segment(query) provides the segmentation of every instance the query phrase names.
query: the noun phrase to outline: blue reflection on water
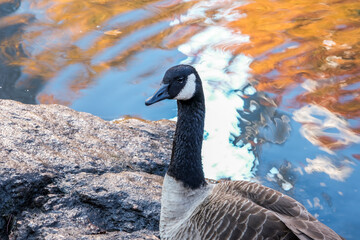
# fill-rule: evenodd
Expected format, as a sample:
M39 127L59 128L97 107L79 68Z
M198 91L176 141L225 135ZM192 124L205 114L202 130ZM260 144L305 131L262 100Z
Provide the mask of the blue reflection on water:
M114 27L122 27L122 28L130 25L145 19L153 15L152 12L148 11L144 9L136 9L125 13L116 15L105 23L106 27L110 29Z
M164 73L169 67L174 65L184 59L184 55L175 50L169 50L154 49L143 51L135 55L126 65L125 70L111 69L97 78L96 83L91 87L81 91L82 97L77 99L72 103L71 107L76 110L88 112L101 117L107 120L112 120L127 115L136 116L140 116L146 119L152 120L172 118L176 116L176 103L172 102L160 103L151 108L145 106L144 102L146 98L152 95L155 91L162 78Z
M121 55L121 53L128 49L132 46L138 42L140 42L153 35L157 34L161 31L167 28L168 28L168 22L164 21L164 22L157 23L140 30L128 36L124 39L119 40L114 46L106 48L100 53L92 59L91 63L94 65L98 64L102 62L105 62L117 56Z

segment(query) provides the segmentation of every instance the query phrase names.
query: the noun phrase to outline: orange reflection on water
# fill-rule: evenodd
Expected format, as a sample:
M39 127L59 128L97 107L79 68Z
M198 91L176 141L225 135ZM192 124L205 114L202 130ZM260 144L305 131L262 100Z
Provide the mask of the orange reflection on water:
M21 66L23 75L20 84L26 84L30 79L37 78L45 82L50 81L60 75L68 66L77 65L82 66L71 77L71 81L69 81L67 95L65 100L58 96L41 93L36 98L41 103L52 103L69 104L79 96L79 90L87 88L93 84L95 78L112 67L124 68L126 62L138 52L148 48L162 48L163 38L177 31L176 27L171 29L168 24L162 29L156 29L152 32L132 42L126 43L124 49L118 50L117 54L110 55L112 48L116 48L120 41L140 31L145 31L149 28L166 20L170 21L175 16L184 12L196 2L170 1L166 4L159 0L137 1L98 0L90 1L57 0L32 1L27 11L35 14L36 21L29 22L25 32L21 34L22 44L27 56L12 58L10 62L15 66ZM117 20L124 14L131 13L131 11L139 11L138 15L127 20ZM186 36L178 41L169 42L170 45L179 44L192 36ZM14 17L18 21L31 14L19 14ZM14 20L8 19L9 24Z
M203 15L193 19L184 19L180 24L170 25L170 21L178 19L201 1L163 1L157 0L133 1L100 0L86 1L62 0L33 1L22 13L1 18L0 28L23 24L28 25L23 32L19 32L2 43L12 47L15 54L10 54L1 46L1 54L6 56L7 61L14 66L21 66L22 75L17 85L34 86L37 82L48 83L57 78L64 82L66 98L43 91L36 95L38 102L70 104L81 94L80 90L90 87L97 77L111 68L126 69L126 63L138 53L147 49L170 49L178 47L207 26ZM360 43L360 2L356 0L341 1L329 0L324 1L312 0L307 1L293 0L252 0L239 7L237 17L229 22L217 17L218 7L224 12L233 5L231 1L215 1L201 6L209 8L203 12L216 24L229 26L234 32L240 32L249 36L250 40L247 44L224 43L225 47L235 54L243 53L253 57L251 81L257 90L275 94L274 100L276 104L295 109L299 109L308 104L319 106L319 109L326 109L338 117L358 120L360 116ZM348 144L323 129L312 134L310 141L330 150L341 148ZM355 135L360 133L360 126L349 124L345 127ZM297 119L306 129L302 132L309 132L307 119ZM287 103L282 100L293 91L297 91ZM132 12L134 16L126 18Z
M300 108L306 104L318 105L345 119L358 119L360 115L360 46L359 42L360 36L360 2L356 0L340 1L336 0L320 1L315 0L309 1L292 0L288 1L254 0L249 3L240 7L239 11L246 14L246 17L230 23L230 27L250 36L250 43L235 48L237 52L250 55L255 58L251 65L253 76L251 80L257 90L277 94L276 100L277 104L292 108ZM345 147L344 142L324 131L312 132L310 141L330 150ZM300 83L302 88L289 102L283 102L283 98L291 93ZM360 126L347 126L356 137L359 132ZM307 128L306 119L298 119ZM357 137L353 141L358 142Z

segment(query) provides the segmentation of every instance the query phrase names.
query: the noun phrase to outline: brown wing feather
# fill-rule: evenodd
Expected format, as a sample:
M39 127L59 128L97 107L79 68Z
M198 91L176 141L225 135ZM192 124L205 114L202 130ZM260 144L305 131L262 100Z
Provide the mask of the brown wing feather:
M317 220L316 218L311 215L301 203L290 197L279 192L256 183L254 183L243 181L237 181L233 182L229 182L228 184L232 185L251 200L257 204L267 209L274 211L286 226L290 229L299 237L306 239L305 235L310 239L339 240L343 239L331 229ZM244 193L244 186L248 190Z
M202 239L227 239L232 240L245 239L249 240L254 239L285 239L289 240L296 239L305 240L310 239L335 240L339 240L343 239L332 230L320 222L309 213L304 206L295 200L279 192L256 183L241 181L227 181L219 184L214 188L213 192L195 211L190 221L190 224L195 224L197 231L199 231Z
M293 240L298 239L275 214L268 210L259 206L250 200L242 197L236 199L230 194L213 195L206 199L195 211L190 221L189 225L195 225L202 239L211 240L211 239L218 240L223 239L230 240L247 239L245 240L258 239L284 239Z

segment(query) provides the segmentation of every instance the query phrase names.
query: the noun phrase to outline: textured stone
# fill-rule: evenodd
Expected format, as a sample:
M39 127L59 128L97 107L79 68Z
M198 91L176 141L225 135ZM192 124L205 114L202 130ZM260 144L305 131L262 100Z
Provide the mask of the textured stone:
M175 123L168 121L149 122L137 119L128 119L112 122L108 122L90 114L77 112L64 106L56 105L27 105L8 100L0 100L0 200L0 239L157 239L162 178L169 160Z

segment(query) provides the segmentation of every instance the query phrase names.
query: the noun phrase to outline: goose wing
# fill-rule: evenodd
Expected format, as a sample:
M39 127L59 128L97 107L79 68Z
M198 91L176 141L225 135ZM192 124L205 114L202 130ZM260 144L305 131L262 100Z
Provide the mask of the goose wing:
M226 181L217 185L214 189L212 193L195 211L190 220L196 227L200 234L202 239L227 239L231 240L240 239L296 239L305 240L309 239L320 240L341 240L342 238L332 230L320 222L308 212L304 206L292 198L272 189L258 184L245 181Z

